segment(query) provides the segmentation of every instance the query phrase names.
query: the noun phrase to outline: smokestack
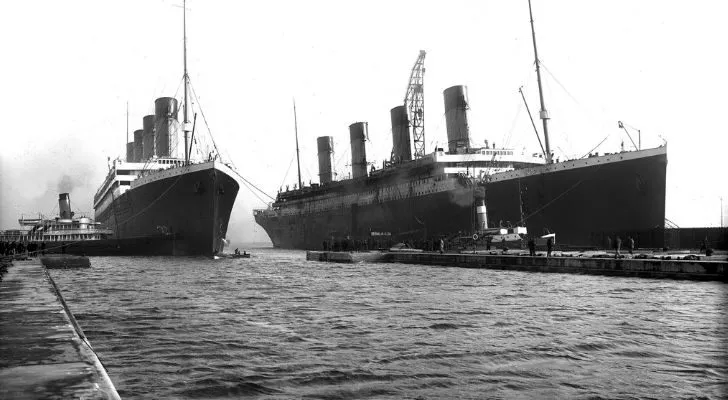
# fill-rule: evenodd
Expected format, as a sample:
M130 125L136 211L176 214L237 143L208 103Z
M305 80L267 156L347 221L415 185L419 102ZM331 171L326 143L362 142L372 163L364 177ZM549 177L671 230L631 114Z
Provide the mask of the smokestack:
M469 129L467 112L469 108L467 90L466 86L459 85L448 88L443 92L444 96L446 124L449 153L456 153L458 148L465 148L469 147Z
M172 156L173 151L172 146L177 144L176 135L176 131L173 130L173 121L177 121L177 99L168 97L163 97L155 100L155 104L156 144L156 154L160 157L167 157Z
M71 211L70 201L70 197L68 193L60 193L59 196L59 209L60 219L71 219L73 215Z
M483 230L488 229L487 210L484 199L480 201L482 202L477 206L476 211L477 221L478 225L478 229Z
M126 145L126 161L129 162L134 162L134 142L132 141L133 142L128 142Z
M155 155L155 115L148 115L143 117L143 152L141 161L145 161L151 158Z
M334 137L328 136L317 137L318 158L320 183L322 185L332 182L332 166L333 138Z
M367 176L367 168L365 142L366 140L368 129L368 122L357 122L349 125L350 133L350 137L352 161L352 177L354 179Z
M141 162L143 155L143 130L135 130L134 133L134 162Z
M412 159L411 150L411 146L409 138L409 121L406 107L403 105L391 109L390 111L392 131L393 149L393 162L409 161Z

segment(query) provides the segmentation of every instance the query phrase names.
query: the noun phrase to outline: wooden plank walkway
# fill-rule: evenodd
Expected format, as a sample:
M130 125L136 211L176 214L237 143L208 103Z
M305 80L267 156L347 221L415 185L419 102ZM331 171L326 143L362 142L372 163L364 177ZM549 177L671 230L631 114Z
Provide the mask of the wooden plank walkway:
M64 301L44 267L36 260L14 261L0 283L0 398L17 399L120 399L117 391Z

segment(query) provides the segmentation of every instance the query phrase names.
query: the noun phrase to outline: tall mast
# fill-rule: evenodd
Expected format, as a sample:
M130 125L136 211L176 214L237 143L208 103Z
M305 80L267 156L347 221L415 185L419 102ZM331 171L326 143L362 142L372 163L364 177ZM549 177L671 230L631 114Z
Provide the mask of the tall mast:
M549 165L552 161L551 152L549 143L548 124L549 115L546 109L544 99L541 80L539 60L537 50L535 32L530 0L528 0L529 5L530 25L531 23L535 61L541 108L540 113L540 119L542 120L544 133L546 153L546 161Z
M302 187L301 175L300 164L300 156L298 139L297 126L297 116L296 111L295 98L293 99L294 121L294 125L296 140L296 154L297 158L298 176L298 186L300 190Z
M189 130L188 126L189 122L188 115L188 84L189 78L187 69L186 24L186 0L183 0L183 47L184 69L184 73L183 77L184 83L184 116L183 125L185 148L184 152L185 160L185 164L189 164L188 136Z

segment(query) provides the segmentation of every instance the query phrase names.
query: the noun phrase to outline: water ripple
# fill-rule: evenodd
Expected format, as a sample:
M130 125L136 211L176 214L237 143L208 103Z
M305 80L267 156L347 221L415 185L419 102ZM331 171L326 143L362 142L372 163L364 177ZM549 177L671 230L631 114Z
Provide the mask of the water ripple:
M628 398L720 399L728 394L728 300L728 286L720 283L447 268L393 264L332 264L304 261L304 252L258 249L253 259L213 261L201 258L93 258L91 270L53 270L53 276L123 398L313 398L317 399L562 398L599 399Z

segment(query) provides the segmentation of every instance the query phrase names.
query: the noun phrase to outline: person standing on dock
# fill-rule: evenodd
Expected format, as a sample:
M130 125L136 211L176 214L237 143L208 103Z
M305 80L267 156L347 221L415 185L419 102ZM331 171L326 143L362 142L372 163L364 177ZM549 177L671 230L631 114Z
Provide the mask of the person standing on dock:
M630 255L633 255L633 252L635 244L634 239L630 236L629 235L627 244L628 246L628 250Z
M621 238L617 235L614 242L615 254L615 258L619 258L620 256L621 245L622 243Z
M439 241L439 250L440 254L443 254L444 252L444 240L441 238Z
M529 237L528 244L530 256L533 257L536 255L535 248L535 241L533 237L531 237L533 236Z
M551 255L553 247L553 241L552 237L549 237L547 240L546 244L547 248L547 257L551 257Z

